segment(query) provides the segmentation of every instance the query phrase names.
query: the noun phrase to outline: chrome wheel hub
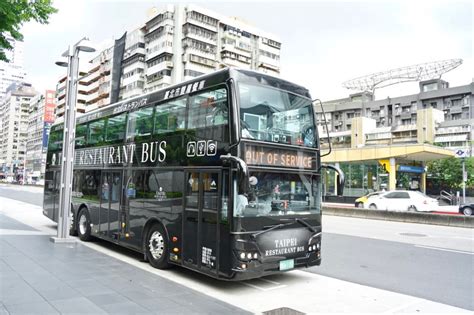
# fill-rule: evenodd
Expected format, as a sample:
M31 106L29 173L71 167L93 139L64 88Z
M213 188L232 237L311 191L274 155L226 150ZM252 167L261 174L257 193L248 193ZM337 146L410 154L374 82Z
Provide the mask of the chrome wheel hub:
M164 250L164 241L163 237L161 233L157 231L155 231L150 237L148 245L149 246L149 250L154 259L159 259L163 256Z
M78 225L80 234L83 235L86 233L87 229L87 220L85 216L86 215L81 215L79 219Z

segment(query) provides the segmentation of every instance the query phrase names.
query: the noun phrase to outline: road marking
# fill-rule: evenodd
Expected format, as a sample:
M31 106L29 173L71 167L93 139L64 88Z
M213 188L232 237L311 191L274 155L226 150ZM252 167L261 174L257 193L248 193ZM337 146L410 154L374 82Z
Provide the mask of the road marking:
M250 287L264 292L272 290L279 289L286 287L286 285L282 285L274 286L266 288L259 286L255 284L250 283L247 281L241 281L240 284ZM264 280L263 278L262 280Z
M415 247L431 249L436 250L451 252L466 254L470 255L474 255L474 253L472 252L457 250L443 248L430 246L418 245L414 245Z

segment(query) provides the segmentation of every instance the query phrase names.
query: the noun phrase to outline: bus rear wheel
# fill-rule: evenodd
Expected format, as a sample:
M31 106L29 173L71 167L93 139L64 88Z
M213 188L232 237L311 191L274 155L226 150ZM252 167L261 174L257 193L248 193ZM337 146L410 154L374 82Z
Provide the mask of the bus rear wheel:
M154 267L160 269L165 269L169 268L168 257L168 242L166 234L163 227L159 224L155 224L150 227L145 242L145 248L146 256L150 264Z
M88 211L86 208L81 208L77 217L77 230L79 238L83 241L90 241L91 239L91 225L90 216Z

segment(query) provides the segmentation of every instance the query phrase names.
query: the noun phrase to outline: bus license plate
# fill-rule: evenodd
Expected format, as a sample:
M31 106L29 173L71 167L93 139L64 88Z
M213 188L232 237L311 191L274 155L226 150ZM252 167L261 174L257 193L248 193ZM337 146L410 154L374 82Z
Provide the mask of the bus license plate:
M280 261L280 270L288 270L294 268L294 259L288 259L290 260L286 260Z

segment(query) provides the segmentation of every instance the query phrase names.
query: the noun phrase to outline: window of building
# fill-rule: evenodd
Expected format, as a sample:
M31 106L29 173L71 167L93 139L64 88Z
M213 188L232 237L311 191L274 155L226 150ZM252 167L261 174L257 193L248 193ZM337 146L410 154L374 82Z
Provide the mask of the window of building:
M461 113L455 113L457 114L452 114L451 117L452 120L459 120L463 117L461 117Z
M438 86L436 82L434 82L432 83L424 84L422 88L422 91L425 92L433 91L438 89Z

